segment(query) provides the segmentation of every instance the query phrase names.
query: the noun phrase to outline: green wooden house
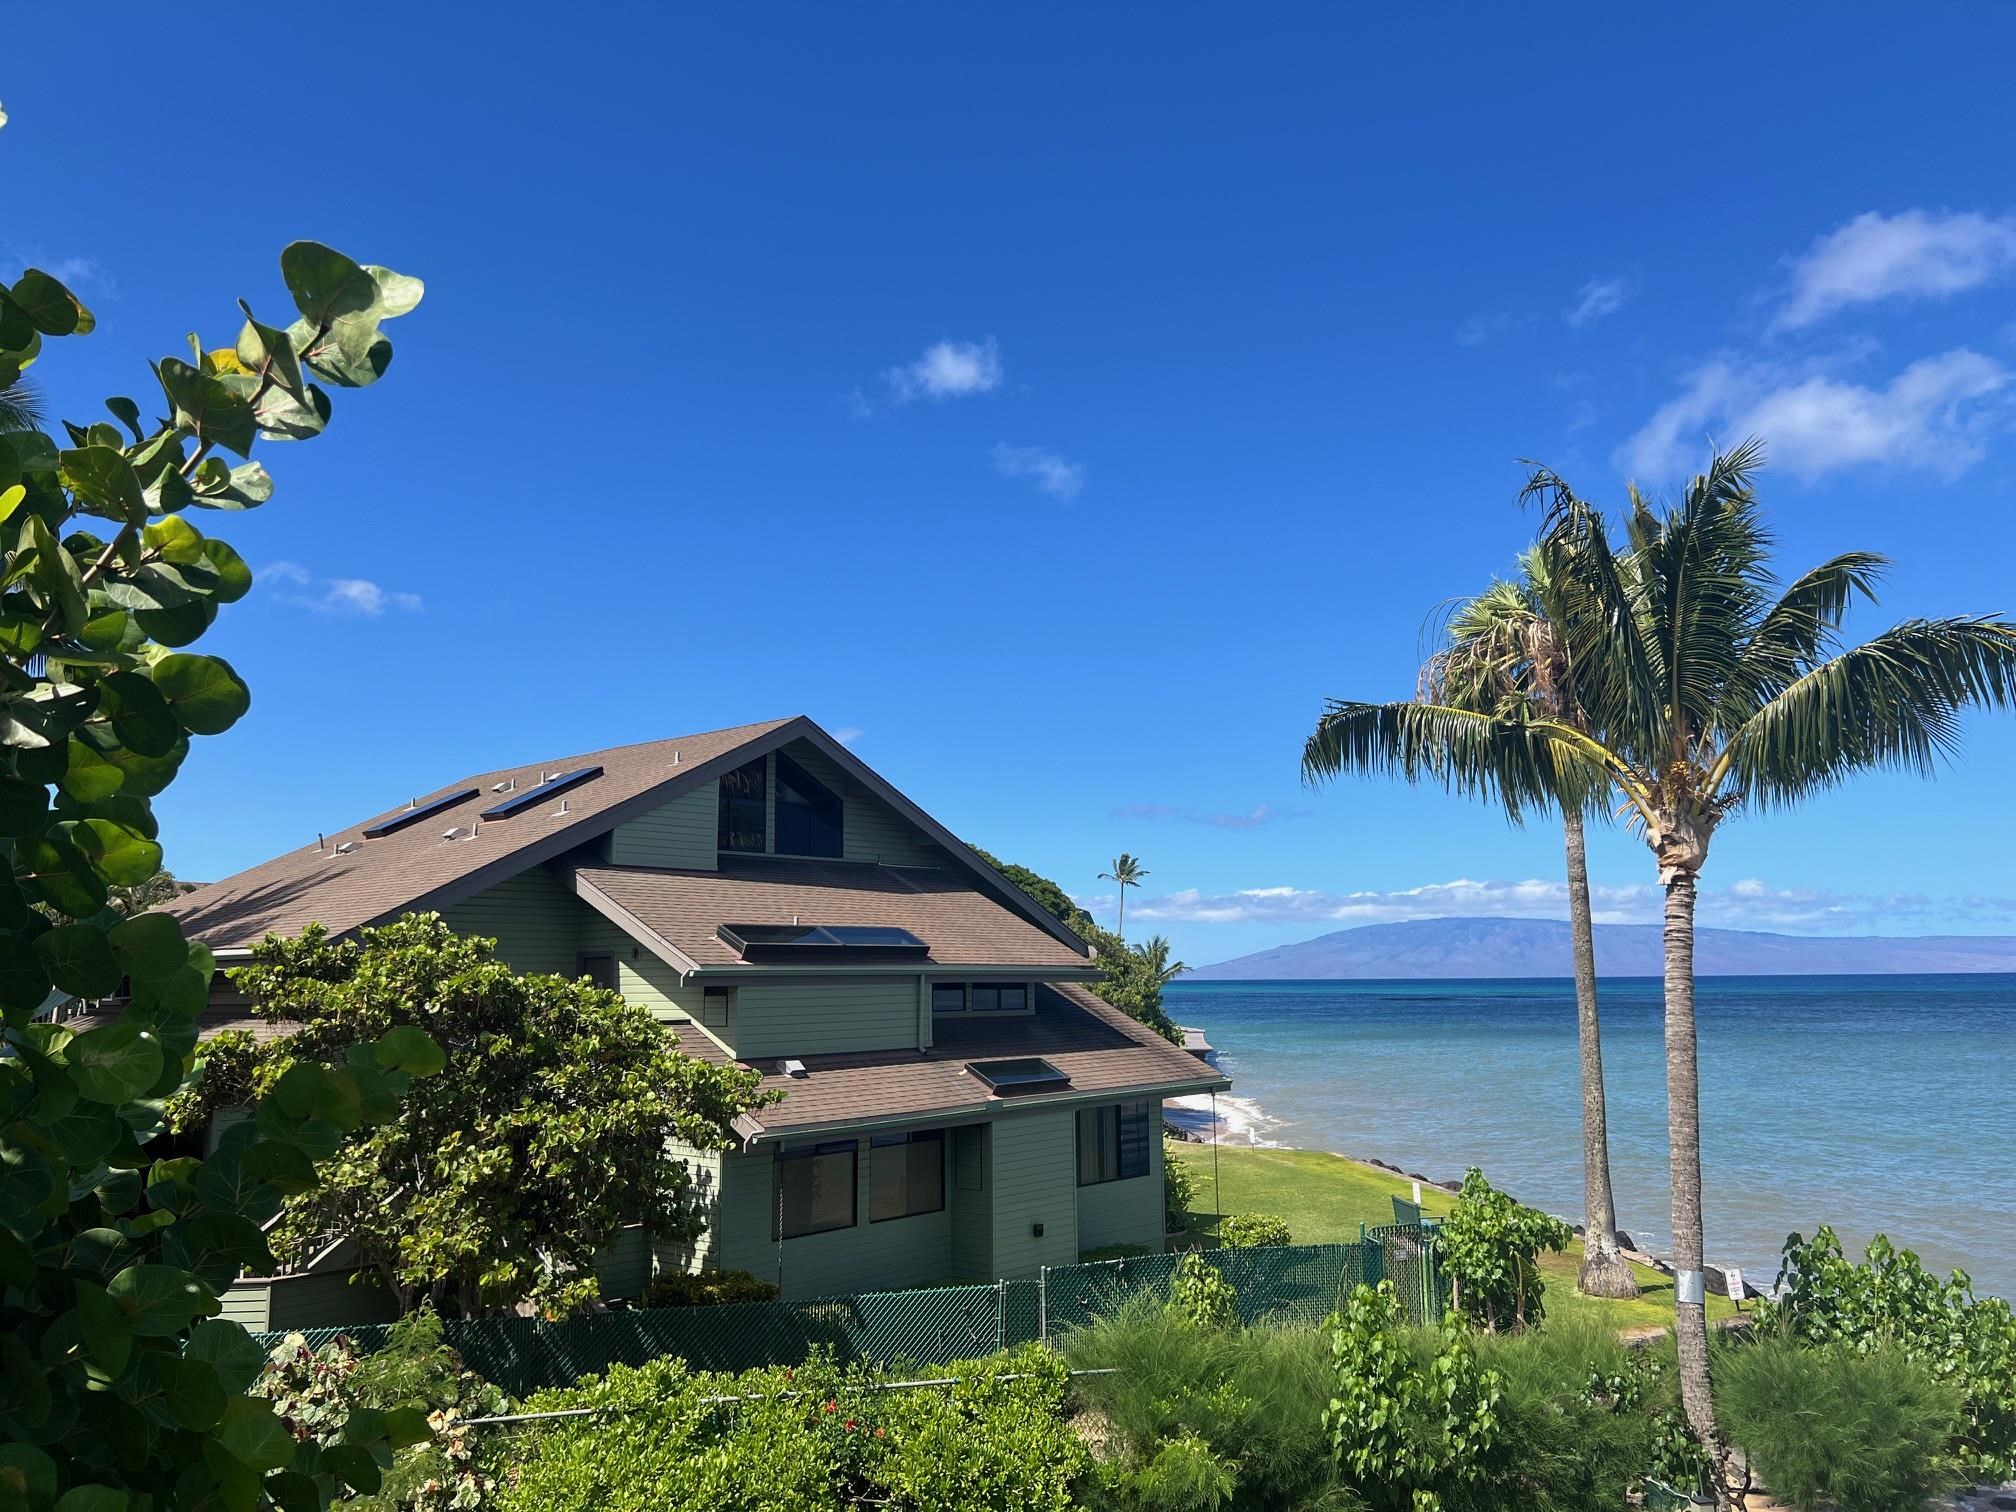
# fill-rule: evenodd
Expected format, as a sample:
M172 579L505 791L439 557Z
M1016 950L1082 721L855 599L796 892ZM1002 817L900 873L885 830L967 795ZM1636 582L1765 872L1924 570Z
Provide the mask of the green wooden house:
M713 1202L712 1224L694 1247L652 1249L639 1230L603 1258L604 1292L636 1297L660 1269L747 1269L794 1298L1031 1275L1107 1244L1162 1245L1162 1099L1229 1087L1217 1071L1096 998L1083 985L1098 978L1085 943L810 719L799 718L595 752L461 779L179 900L173 910L228 966L271 930L290 935L314 920L341 934L415 910L438 910L459 930L492 937L518 970L584 975L649 1008L687 1054L753 1067L784 1099L737 1123L732 1150L688 1155ZM328 1249L297 1271L239 1287L229 1308L251 1327L367 1322L388 1305L367 1287L343 1285L355 1261L335 1235ZM247 1010L221 979L205 1032L247 1025Z

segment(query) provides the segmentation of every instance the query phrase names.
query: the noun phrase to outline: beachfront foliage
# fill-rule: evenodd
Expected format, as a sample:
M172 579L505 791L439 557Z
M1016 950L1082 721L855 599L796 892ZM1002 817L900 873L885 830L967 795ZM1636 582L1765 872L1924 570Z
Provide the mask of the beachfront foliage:
M1958 1391L1961 1411L1947 1453L1968 1474L1996 1481L2016 1475L2016 1316L2003 1298L1975 1298L1969 1278L1957 1270L1942 1282L1930 1274L1913 1251L1896 1249L1883 1234L1871 1240L1860 1264L1848 1260L1833 1229L1822 1226L1810 1241L1791 1234L1784 1248L1780 1300L1760 1307L1759 1331L1818 1347L1840 1347L1868 1354L1891 1348L1923 1366L1935 1380Z
M880 1389L902 1379L818 1357L798 1367L725 1375L696 1374L672 1357L636 1369L614 1366L603 1381L538 1395L525 1404L527 1412L592 1407L597 1414L532 1427L508 1442L509 1461L495 1504L503 1512L823 1512L869 1507L967 1512L1041 1512L1073 1506L1072 1489L1089 1467L1088 1451L1065 1417L1067 1378L1063 1360L1039 1345L928 1373L956 1377L954 1386Z
M358 1425L341 1456L297 1447L264 1401L248 1395L263 1358L243 1328L220 1317L220 1296L244 1271L273 1269L261 1225L290 1193L308 1190L344 1133L386 1117L416 1077L438 1070L441 1052L416 1031L360 1038L297 1070L204 1158L151 1159L165 1100L186 1083L215 962L170 916L144 911L160 891L162 853L151 803L174 779L194 740L224 733L248 710L251 693L227 662L188 649L253 581L240 555L190 522L197 510L239 511L266 503L275 484L252 454L256 440L312 438L331 418L328 389L373 383L392 355L381 324L420 302L420 282L304 241L283 250L279 268L300 318L277 328L248 315L234 342L154 363L155 399L109 398L105 416L44 433L35 405L0 428L0 831L10 863L0 882L0 1484L0 1507L115 1512L151 1505L314 1508L426 1429L416 1414L394 1412ZM31 268L0 292L0 389L9 390L52 340L91 333L96 319L56 278ZM111 1000L92 1020L57 1023L39 1016L71 1000Z
M1957 748L1967 708L2016 703L2016 624L1992 615L1906 620L1859 646L1843 645L1842 622L1856 599L1869 598L1887 563L1873 552L1844 552L1786 583L1773 572L1772 541L1753 487L1764 447L1754 441L1716 456L1667 508L1632 490L1620 540L1609 521L1549 469L1536 470L1523 493L1546 510L1537 551L1550 588L1550 614L1575 669L1580 724L1522 701L1487 711L1440 703L1330 701L1304 748L1304 772L1313 778L1348 770L1385 772L1491 798L1516 817L1583 786L1606 791L1651 850L1664 896L1667 1083L1674 1263L1683 1275L1704 1268L1693 948L1699 879L1717 829L1734 812L1788 806L1875 769L1929 774ZM1680 1385L1690 1423L1719 1468L1728 1461L1714 1418L1705 1307L1675 1287ZM1718 1467L1717 1503L1733 1501Z
M1847 1512L1887 1512L1924 1507L1934 1494L1958 1482L1946 1450L1961 1415L1961 1392L1891 1341L1864 1349L1842 1342L1807 1347L1781 1335L1717 1353L1718 1408L1728 1439L1742 1446L1750 1471L1769 1487L1775 1501L1809 1512L1824 1508Z
M1294 1242L1288 1221L1272 1215L1251 1213L1227 1216L1220 1220L1217 1229L1219 1243L1228 1248L1246 1248L1290 1245Z
M510 1404L502 1390L464 1369L460 1355L444 1344L439 1316L428 1308L393 1324L381 1349L361 1356L345 1335L312 1350L301 1333L290 1334L272 1350L252 1394L269 1401L291 1438L315 1445L325 1460L350 1463L356 1495L346 1505L356 1512L465 1512L480 1505L495 1483L477 1464L478 1434L465 1419L503 1412ZM410 1406L425 1412L429 1437L401 1449L389 1462L366 1462L344 1448L371 1415Z
M1443 1273L1451 1280L1453 1306L1478 1326L1488 1330L1523 1329L1541 1323L1544 1313L1544 1282L1537 1262L1541 1251L1561 1252L1574 1236L1568 1224L1520 1204L1491 1186L1479 1169L1469 1169L1452 1212L1439 1230L1439 1251Z
M742 1268L697 1272L667 1270L654 1277L649 1288L647 1306L654 1307L731 1305L744 1303L776 1301L781 1289L775 1282L763 1281Z
M426 1035L448 1050L448 1068L403 1102L391 1118L345 1137L319 1185L290 1196L273 1239L279 1253L298 1255L330 1233L349 1235L409 1312L423 1302L464 1316L530 1301L551 1317L563 1314L598 1293L593 1260L629 1225L641 1224L659 1241L691 1242L704 1228L703 1193L671 1143L711 1150L729 1146L731 1120L775 1096L758 1093L758 1074L685 1056L650 1012L582 979L519 974L497 957L494 940L458 936L437 914L418 914L338 940L313 925L292 941L270 935L233 975L260 1015L288 1029L265 1044L238 1043L209 1053L220 1075L179 1100L172 1111L178 1128L201 1129L223 1096L264 1098L301 1064L322 1060L333 1047L384 1034Z
M1193 1250L1180 1257L1170 1285L1169 1308L1194 1325L1207 1328L1235 1327L1239 1320L1237 1291L1202 1252Z
M1197 1197L1197 1177L1185 1161L1175 1154L1175 1142L1164 1140L1164 1190L1166 1231L1173 1233L1183 1228L1187 1214L1194 1208Z

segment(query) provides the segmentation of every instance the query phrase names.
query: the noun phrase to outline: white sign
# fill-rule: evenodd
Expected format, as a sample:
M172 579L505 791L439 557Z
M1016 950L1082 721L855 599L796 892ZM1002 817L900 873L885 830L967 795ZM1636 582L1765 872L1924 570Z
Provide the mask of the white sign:
M1740 1302L1746 1296L1741 1268L1727 1267L1724 1272L1726 1280L1727 1295L1734 1301Z

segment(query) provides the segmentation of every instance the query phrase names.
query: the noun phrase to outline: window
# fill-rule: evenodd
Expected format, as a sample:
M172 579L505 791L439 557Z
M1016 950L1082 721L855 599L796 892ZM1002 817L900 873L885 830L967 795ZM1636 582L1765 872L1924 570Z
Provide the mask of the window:
M975 983L972 989L972 1010L976 1012L1008 1012L1019 1013L1028 1010L1027 985L1023 983Z
M760 853L766 851L766 757L757 759L723 775L719 781L718 845L721 850Z
M781 854L836 858L843 855L843 805L839 798L805 772L800 765L780 752L776 757L776 851Z
M1142 1101L1079 1110L1077 1121L1078 1183L1081 1187L1148 1175L1151 1128L1150 1103Z
M857 1142L837 1141L779 1154L776 1161L777 1206L780 1237L787 1239L837 1229L852 1228L856 1223L856 1188Z
M708 1027L720 1028L728 1025L734 1006L734 987L707 986L703 993L701 1023Z
M934 1013L952 1013L965 1011L966 1005L966 989L964 983L934 982L932 986L932 1008Z
M944 1176L944 1137L942 1129L872 1137L870 1155L871 1223L940 1211L945 1207Z
M613 954L584 954L577 957L577 974L588 978L595 986L612 991L620 991L616 959Z

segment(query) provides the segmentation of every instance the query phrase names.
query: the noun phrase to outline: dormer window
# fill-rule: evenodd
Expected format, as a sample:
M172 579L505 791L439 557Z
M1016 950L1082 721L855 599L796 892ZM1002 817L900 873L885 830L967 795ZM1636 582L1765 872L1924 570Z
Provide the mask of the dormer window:
M766 758L759 758L725 774L719 779L719 806L718 847L723 851L761 853L767 849L766 802Z
M776 755L776 850L777 854L840 859L843 854L843 805L840 799L810 775L794 760L781 752Z

